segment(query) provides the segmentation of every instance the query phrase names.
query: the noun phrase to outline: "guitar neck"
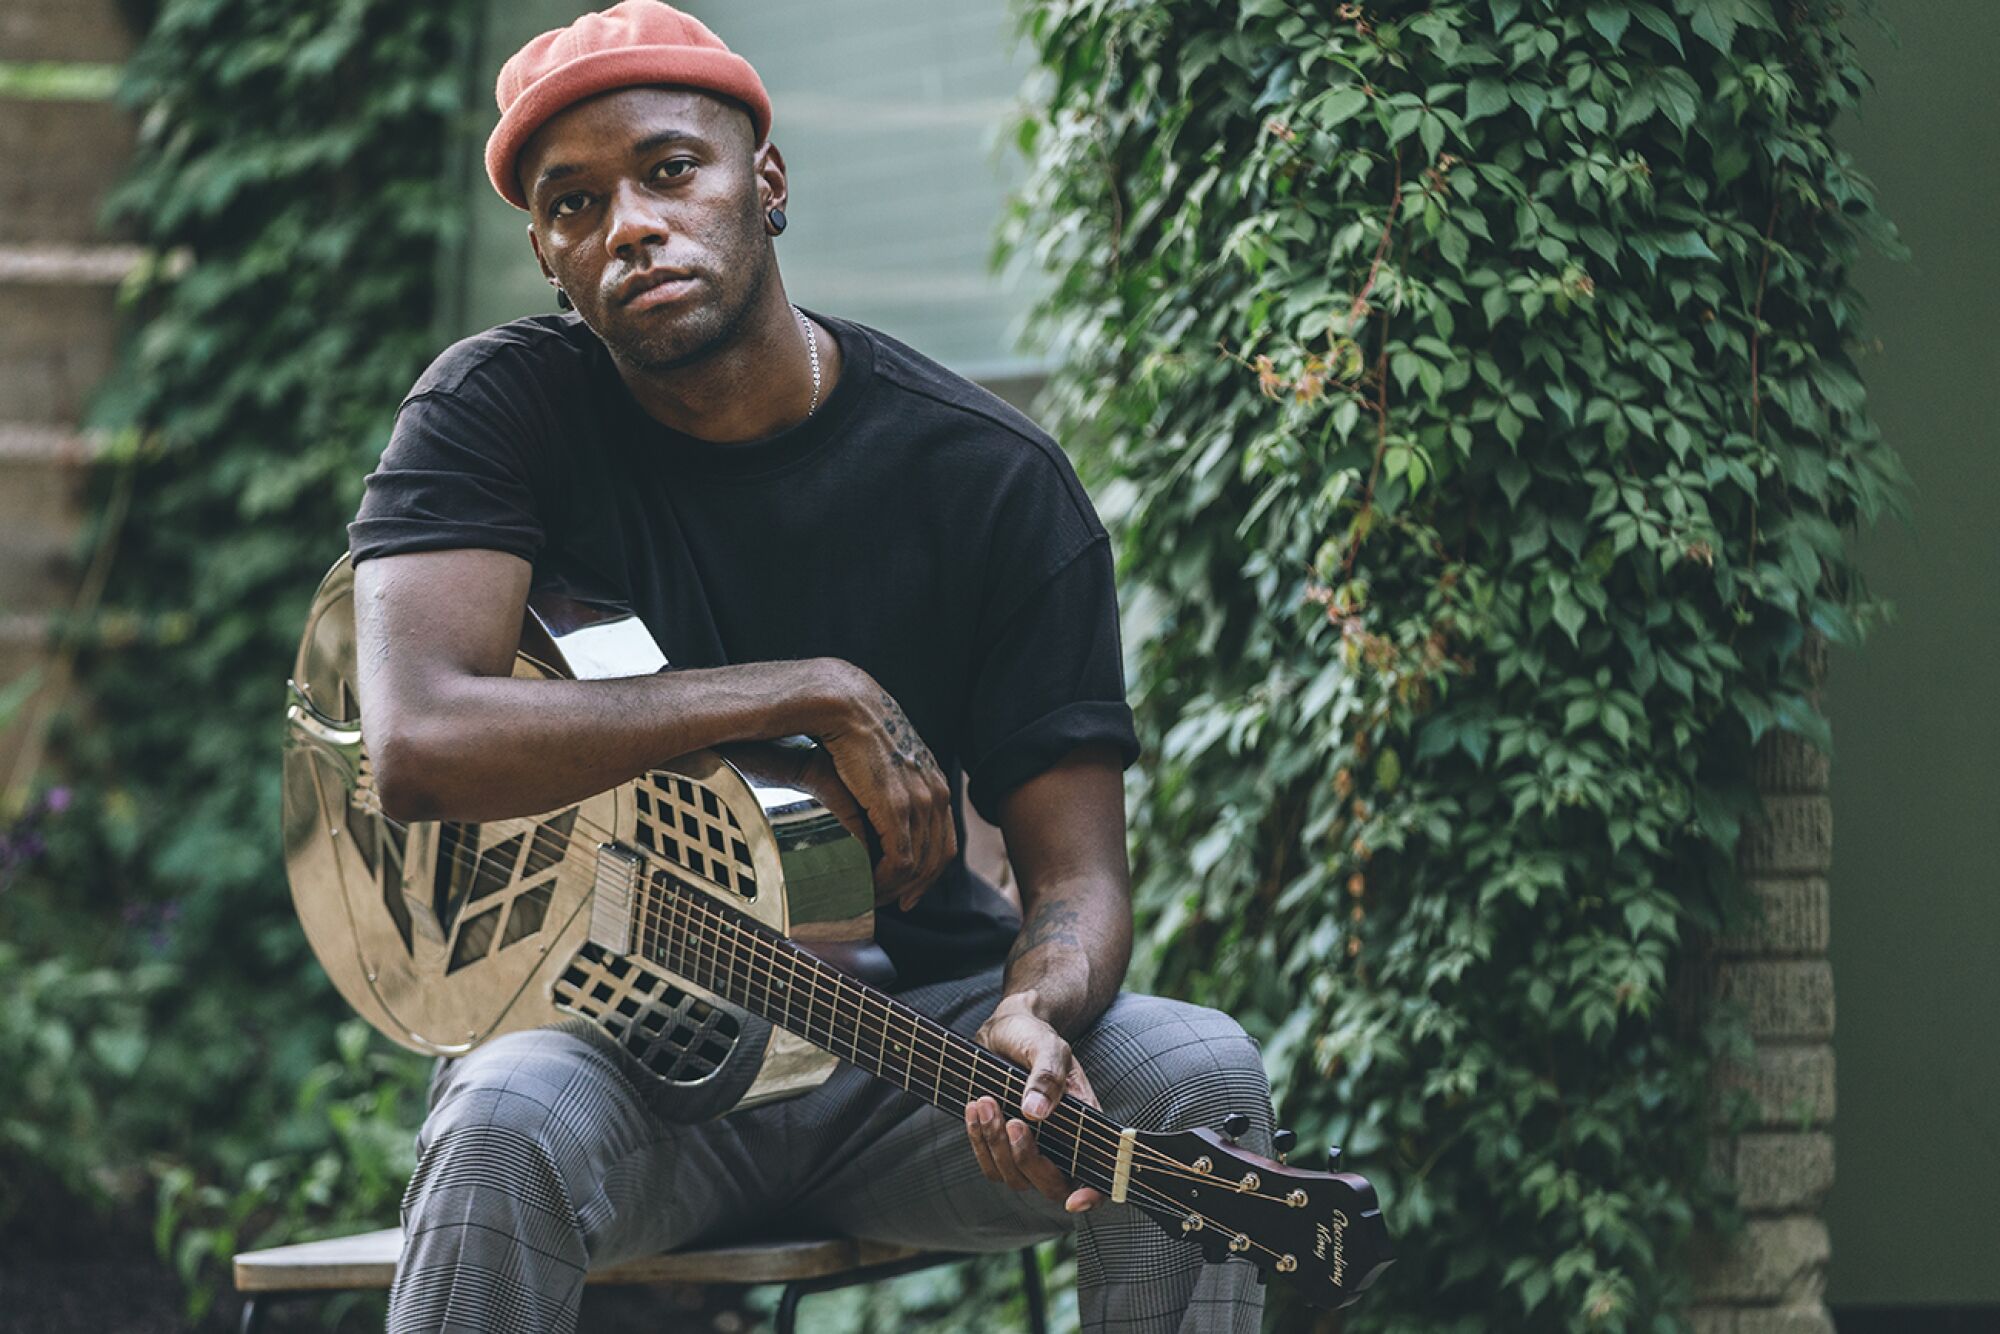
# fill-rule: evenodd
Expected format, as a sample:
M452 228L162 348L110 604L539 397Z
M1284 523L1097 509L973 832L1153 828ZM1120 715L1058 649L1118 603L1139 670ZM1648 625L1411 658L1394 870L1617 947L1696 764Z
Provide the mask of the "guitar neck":
M649 878L635 905L634 939L646 957L666 969L961 1119L967 1102L991 1095L1005 1114L1018 1109L1026 1074L1020 1066L961 1036L892 997L831 966L769 928L701 891L656 875ZM1067 1097L1037 1129L1038 1148L1078 1183L1111 1190L1123 1128L1095 1109Z

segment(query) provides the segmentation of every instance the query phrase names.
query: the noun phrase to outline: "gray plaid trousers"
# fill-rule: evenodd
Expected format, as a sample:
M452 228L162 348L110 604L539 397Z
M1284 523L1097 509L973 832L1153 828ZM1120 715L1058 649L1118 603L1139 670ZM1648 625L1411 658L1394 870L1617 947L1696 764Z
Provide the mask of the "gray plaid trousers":
M1005 1251L1073 1229L1077 1234L1079 1314L1087 1331L1256 1331L1263 1294L1247 1261L1205 1264L1198 1249L1127 1206L1106 1204L1077 1217L1032 1191L1016 1192L981 1176L961 1118L847 1065L809 1094L691 1125L662 1118L655 1099L672 1095L593 1028L580 1022L500 1037L441 1067L418 1139L418 1164L403 1201L404 1249L390 1298L389 1331L561 1332L575 1330L585 1271L672 1248L765 1235L832 1234L935 1249ZM1232 1019L1208 1008L1124 992L1073 1048L1109 1116L1153 1130L1217 1125L1231 1111L1251 1117L1245 1147L1268 1153L1273 1111L1257 1046ZM999 1000L1001 976L998 971L907 990L900 998L965 1035L973 1033Z

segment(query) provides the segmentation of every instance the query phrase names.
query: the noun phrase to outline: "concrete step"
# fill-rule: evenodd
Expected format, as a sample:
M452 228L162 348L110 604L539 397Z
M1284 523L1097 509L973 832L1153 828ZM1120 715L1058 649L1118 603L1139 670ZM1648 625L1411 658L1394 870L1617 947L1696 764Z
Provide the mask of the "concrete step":
M0 717L0 790L12 779L18 762L26 748L36 719L58 691L60 674L46 644L46 617L0 613L0 690L24 678L31 672L40 674L39 688L7 717Z
M0 612L43 613L68 606L73 596L87 461L97 449L96 442L74 432L53 428L0 423Z
M6 0L0 7L0 62L64 62L123 63L134 47L134 38L115 0Z
M110 101L13 98L0 103L0 194L8 203L0 212L0 243L41 242L68 244L108 238L98 225L100 204L129 163L135 139L133 117Z
M58 426L83 420L90 392L114 368L117 333L117 282L136 260L137 252L128 247L0 247L0 421L33 426Z

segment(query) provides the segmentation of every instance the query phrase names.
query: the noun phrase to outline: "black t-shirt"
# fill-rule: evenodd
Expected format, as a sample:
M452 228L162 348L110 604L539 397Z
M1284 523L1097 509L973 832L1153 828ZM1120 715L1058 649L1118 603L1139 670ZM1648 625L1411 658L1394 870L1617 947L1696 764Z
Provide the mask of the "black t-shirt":
M839 381L814 415L773 436L740 445L706 442L658 424L631 397L602 344L573 313L514 320L448 347L411 388L349 533L352 558L469 546L513 552L534 564L537 584L631 606L676 669L829 656L859 664L900 703L951 780L955 806L963 766L973 807L992 821L1005 794L1083 742L1114 742L1129 766L1139 749L1124 691L1111 555L1105 529L1054 439L1000 399L879 331L813 312L838 340L844 363ZM966 867L962 826L959 855L910 913L880 909L876 930L904 985L976 971L1000 959L1020 923L1004 898Z

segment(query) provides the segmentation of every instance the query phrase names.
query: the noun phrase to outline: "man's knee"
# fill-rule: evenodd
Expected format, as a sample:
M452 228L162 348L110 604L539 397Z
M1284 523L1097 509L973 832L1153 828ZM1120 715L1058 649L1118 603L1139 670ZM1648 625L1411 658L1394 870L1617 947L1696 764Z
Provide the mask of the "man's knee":
M1232 1017L1212 1009L1171 999L1126 994L1117 1001L1080 1045L1079 1057L1109 1113L1125 1117L1142 1128L1173 1129L1215 1124L1234 1111L1252 1119L1251 1146L1262 1144L1272 1128L1269 1086L1258 1045Z
M589 1188L591 1153L607 1119L616 1120L618 1109L611 1082L618 1078L602 1054L588 1043L558 1032L541 1030L502 1036L456 1062L445 1075L418 1136L418 1163L404 1205L419 1214L433 1201L447 1208L464 1207L463 1192L506 1198L511 1207L528 1207L574 1225L578 1192Z

